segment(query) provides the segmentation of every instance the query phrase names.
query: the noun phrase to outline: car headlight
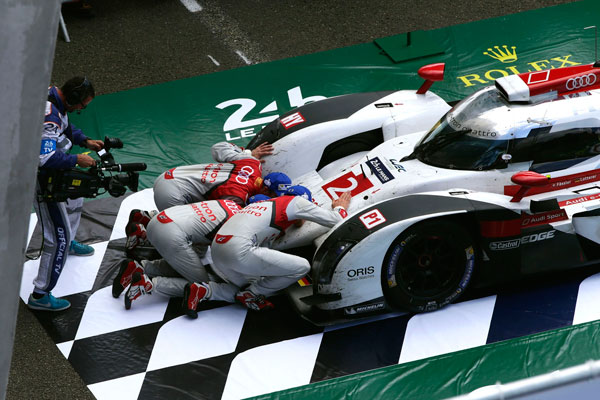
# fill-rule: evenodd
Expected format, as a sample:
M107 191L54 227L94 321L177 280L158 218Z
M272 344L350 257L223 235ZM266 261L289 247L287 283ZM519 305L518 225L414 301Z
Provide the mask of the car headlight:
M358 243L357 241L339 239L333 246L329 246L323 253L318 250L313 263L313 282L320 284L327 284L331 283L334 272L337 265L342 258L352 247Z

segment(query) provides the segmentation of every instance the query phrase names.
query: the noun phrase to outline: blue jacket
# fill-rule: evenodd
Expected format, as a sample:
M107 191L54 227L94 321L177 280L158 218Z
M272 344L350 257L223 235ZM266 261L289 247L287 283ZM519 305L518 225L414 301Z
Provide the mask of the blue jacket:
M40 154L40 167L56 169L70 169L76 166L77 156L74 154L67 154L73 144L82 145L87 138L82 131L71 124L69 122L65 106L61 100L56 87L49 87L48 97L53 99L53 102L47 100L42 136Z

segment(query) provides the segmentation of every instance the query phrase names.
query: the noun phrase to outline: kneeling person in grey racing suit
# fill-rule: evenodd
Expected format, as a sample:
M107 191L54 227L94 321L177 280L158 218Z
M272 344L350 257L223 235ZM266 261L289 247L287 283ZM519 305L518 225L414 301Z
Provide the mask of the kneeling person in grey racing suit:
M210 280L209 276L202 262L199 252L204 252L218 230L224 222L239 211L240 207L234 202L230 200L211 200L185 205L171 207L155 215L149 222L146 229L146 236L149 241L163 258L154 260L144 260L140 262L125 260L121 263L120 270L113 282L113 296L117 298L130 283L131 285L125 296L125 305L128 310L132 301L147 293L155 291L168 296L176 297L182 295L185 285L189 282Z
M187 300L188 315L194 318L195 308L200 300L213 300L236 301L248 308L256 311L273 308L273 304L264 299L291 285L310 271L310 264L305 258L285 253L269 248L275 239L284 233L289 226L303 220L309 220L330 228L347 216L346 209L349 205L351 197L349 193L344 193L339 199L332 201L332 210L327 210L318 206L312 202L310 192L302 186L291 186L286 195L269 200L255 203L243 209L224 224L215 237L211 246L214 272L228 284L218 284L214 282L192 284L187 287L184 297L184 304Z
M228 142L221 142L213 145L211 149L215 163L180 166L166 171L156 179L153 187L155 204L160 211L173 206L213 199L228 199L234 201L243 208L249 197L259 193L268 194L270 197L283 194L279 187L280 183L283 190L292 183L284 173L270 173L263 181L262 173L261 158L266 155L272 154L273 146L267 143L261 144L251 152Z

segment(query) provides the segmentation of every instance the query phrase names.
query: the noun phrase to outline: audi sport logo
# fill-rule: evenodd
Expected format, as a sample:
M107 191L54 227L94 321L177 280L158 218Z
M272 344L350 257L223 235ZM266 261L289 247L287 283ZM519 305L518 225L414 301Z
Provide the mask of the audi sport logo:
M235 180L241 184L245 186L248 182L251 175L252 176L255 172L253 168L249 166L243 166L236 176Z
M568 79L566 83L566 90L570 91L590 86L594 85L596 83L597 79L596 75L592 73L587 74L579 76Z

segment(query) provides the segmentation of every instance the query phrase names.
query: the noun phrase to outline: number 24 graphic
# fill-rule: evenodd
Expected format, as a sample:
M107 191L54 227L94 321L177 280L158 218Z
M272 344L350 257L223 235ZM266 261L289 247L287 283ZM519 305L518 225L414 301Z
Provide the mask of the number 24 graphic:
M228 117L223 126L223 132L260 125L267 124L280 116L274 115L247 120L243 120L256 106L256 101L248 98L238 98L236 99L228 100L218 104L214 107L224 109L231 106L239 105L240 107ZM317 95L305 98L302 97L301 88L298 86L287 91L290 104L292 108L301 106L307 103L325 99L326 97ZM273 101L258 113L261 114L277 111L277 102Z

